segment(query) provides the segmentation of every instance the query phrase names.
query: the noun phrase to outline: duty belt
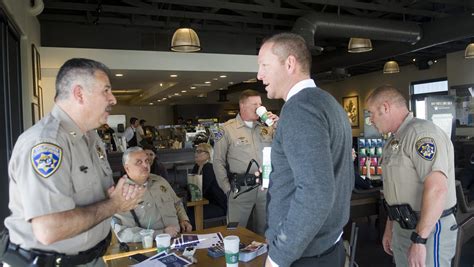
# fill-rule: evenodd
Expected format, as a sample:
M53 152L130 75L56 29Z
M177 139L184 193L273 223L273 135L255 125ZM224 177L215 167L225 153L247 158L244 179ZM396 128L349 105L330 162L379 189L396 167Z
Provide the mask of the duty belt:
M390 219L390 220L398 222L401 228L411 230L415 229L417 224L420 217L420 212L413 211L409 204L393 205L388 205L386 201L384 201L384 206ZM456 206L451 208L443 211L441 217L445 217L452 214L456 212Z
M28 250L24 249L17 245L10 242L8 245L6 253L4 258L6 263L10 263L6 260L9 258L7 254L12 253L16 258L20 258L24 261L28 261L31 265L27 266L72 266L85 264L90 262L104 255L110 243L111 239L111 232L109 232L108 236L93 247L85 251L80 252L76 255L68 255L54 252L35 249Z

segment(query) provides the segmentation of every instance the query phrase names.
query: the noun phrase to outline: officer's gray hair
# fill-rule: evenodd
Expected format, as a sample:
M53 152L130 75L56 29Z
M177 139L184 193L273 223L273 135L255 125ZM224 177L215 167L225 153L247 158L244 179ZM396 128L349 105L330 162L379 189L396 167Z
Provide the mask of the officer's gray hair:
M75 81L80 84L87 90L91 91L91 88L95 80L95 75L96 71L101 71L105 73L110 80L110 71L108 67L102 63L90 59L80 58L74 58L65 62L61 67L57 75L56 80L56 91L55 100L62 100L66 99L70 96L71 92L71 87Z
M373 90L367 98L366 103L374 103L379 104L382 102L387 101L390 103L406 107L408 108L406 99L405 98L399 90L393 86L389 84L385 84L385 85L380 86Z
M140 147L136 146L135 147L131 147L127 149L126 150L123 154L122 159L122 164L124 165L128 162L130 154L135 152L142 151L144 150Z

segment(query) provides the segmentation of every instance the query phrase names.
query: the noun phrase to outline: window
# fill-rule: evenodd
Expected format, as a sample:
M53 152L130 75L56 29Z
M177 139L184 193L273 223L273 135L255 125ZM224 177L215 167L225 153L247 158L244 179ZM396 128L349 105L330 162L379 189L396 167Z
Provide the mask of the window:
M426 119L426 102L425 98L429 96L440 95L448 95L448 82L446 78L432 80L413 82L411 84L411 98L410 105L415 117L423 119Z

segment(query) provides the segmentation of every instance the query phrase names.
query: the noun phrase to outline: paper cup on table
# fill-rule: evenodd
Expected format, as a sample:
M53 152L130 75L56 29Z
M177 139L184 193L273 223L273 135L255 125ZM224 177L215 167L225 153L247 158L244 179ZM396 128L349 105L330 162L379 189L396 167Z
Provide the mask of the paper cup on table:
M153 236L154 230L152 229L144 229L139 232L141 236L142 244L143 248L149 248L153 247Z
M164 251L168 252L170 245L171 236L168 234L158 234L155 239L157 247L157 252L159 253L163 251Z
M231 235L224 238L224 248L225 252L226 266L229 267L238 267L239 253L239 245L240 241L239 237L234 235Z

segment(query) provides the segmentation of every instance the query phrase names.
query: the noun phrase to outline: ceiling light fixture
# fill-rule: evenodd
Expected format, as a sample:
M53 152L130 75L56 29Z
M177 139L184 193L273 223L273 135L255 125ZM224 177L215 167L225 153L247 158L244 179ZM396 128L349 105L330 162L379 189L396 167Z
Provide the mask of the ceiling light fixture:
M124 75L120 73L118 73L114 75L117 77L122 77Z
M397 62L393 60L389 61L387 61L384 66L383 71L384 74L388 74L399 73L400 71L399 66Z
M201 50L200 42L199 38L197 34L194 30L189 27L183 26L175 31L172 38L170 50L177 52L196 52Z
M474 57L474 43L471 43L466 47L465 52L465 59L473 59Z
M221 75L218 77L222 78L226 78L228 76L224 75Z
M170 77L175 78L179 76L176 74L171 74Z
M348 46L348 52L351 53L357 53L368 52L372 50L373 49L372 44L370 39L362 38L350 38L350 40Z
M212 82L208 81L205 81L205 84L210 84Z
M188 92L185 90L180 91L183 93L184 93Z
M190 89L193 90L197 88L195 86L191 86Z

